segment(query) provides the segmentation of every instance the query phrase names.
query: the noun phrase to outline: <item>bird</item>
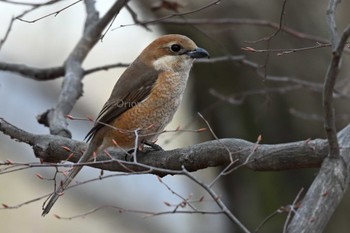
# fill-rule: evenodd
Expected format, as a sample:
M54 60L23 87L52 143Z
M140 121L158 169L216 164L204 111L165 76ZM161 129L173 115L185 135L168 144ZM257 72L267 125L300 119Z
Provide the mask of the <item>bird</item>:
M92 128L88 133L86 137L89 144L87 149L79 160L77 164L86 162L93 158L93 155L98 153L109 147L116 146L125 150L137 148L142 144L150 145L152 146L160 134L172 119L180 104L185 90L191 68L195 59L209 57L209 53L204 49L197 46L194 41L186 36L178 34L168 34L159 37L149 44L122 74L116 83L107 102L104 104ZM48 214L54 204L82 168L84 166L74 166L65 178L52 194L48 202L43 204L43 209L42 216Z

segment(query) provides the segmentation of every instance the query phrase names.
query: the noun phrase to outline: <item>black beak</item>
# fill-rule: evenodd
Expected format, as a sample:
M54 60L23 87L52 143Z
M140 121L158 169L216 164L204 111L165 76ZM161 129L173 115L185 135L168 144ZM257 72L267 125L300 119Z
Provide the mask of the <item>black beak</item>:
M209 59L209 54L205 49L201 48L197 47L199 48L194 49L196 50L189 51L186 53L189 57L194 58L199 58L208 57Z

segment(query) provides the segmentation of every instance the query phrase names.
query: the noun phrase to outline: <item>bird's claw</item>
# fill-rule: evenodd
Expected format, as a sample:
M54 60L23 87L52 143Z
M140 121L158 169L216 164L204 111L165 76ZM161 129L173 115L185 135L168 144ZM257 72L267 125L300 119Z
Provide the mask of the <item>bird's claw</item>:
M145 145L149 146L150 147L155 151L164 151L164 149L160 146L159 145L152 142L145 141L141 142Z

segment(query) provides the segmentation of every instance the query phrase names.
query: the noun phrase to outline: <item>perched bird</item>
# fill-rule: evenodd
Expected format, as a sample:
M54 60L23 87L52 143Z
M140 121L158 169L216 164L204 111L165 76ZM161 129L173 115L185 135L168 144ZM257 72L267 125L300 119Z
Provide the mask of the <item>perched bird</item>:
M182 98L187 82L191 67L195 58L209 57L209 53L205 50L196 46L194 42L186 36L175 34L168 34L160 37L147 46L131 65L126 69L117 82L114 87L110 97L103 107L94 126L87 135L89 146L80 159L78 163L82 163L86 162L92 158L93 154L115 145L114 140L120 148L128 150L134 148L135 144L150 143L156 140L160 133L172 119L174 114L178 108ZM45 216L50 210L58 198L82 168L82 166L75 166L69 173L66 178L52 195L45 207L44 205L42 215Z

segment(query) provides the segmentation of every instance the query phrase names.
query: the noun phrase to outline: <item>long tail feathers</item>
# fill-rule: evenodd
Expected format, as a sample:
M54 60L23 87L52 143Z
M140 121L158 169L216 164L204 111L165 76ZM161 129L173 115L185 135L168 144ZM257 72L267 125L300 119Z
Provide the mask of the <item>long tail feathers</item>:
M82 168L84 166L75 166L69 173L65 180L59 186L52 195L48 202L47 202L46 206L43 206L43 209L42 216L44 216L49 213L51 209L57 200L79 172ZM85 153L82 156L78 162L79 163L83 163L88 161L92 156L93 152L94 152L90 146L89 147Z

